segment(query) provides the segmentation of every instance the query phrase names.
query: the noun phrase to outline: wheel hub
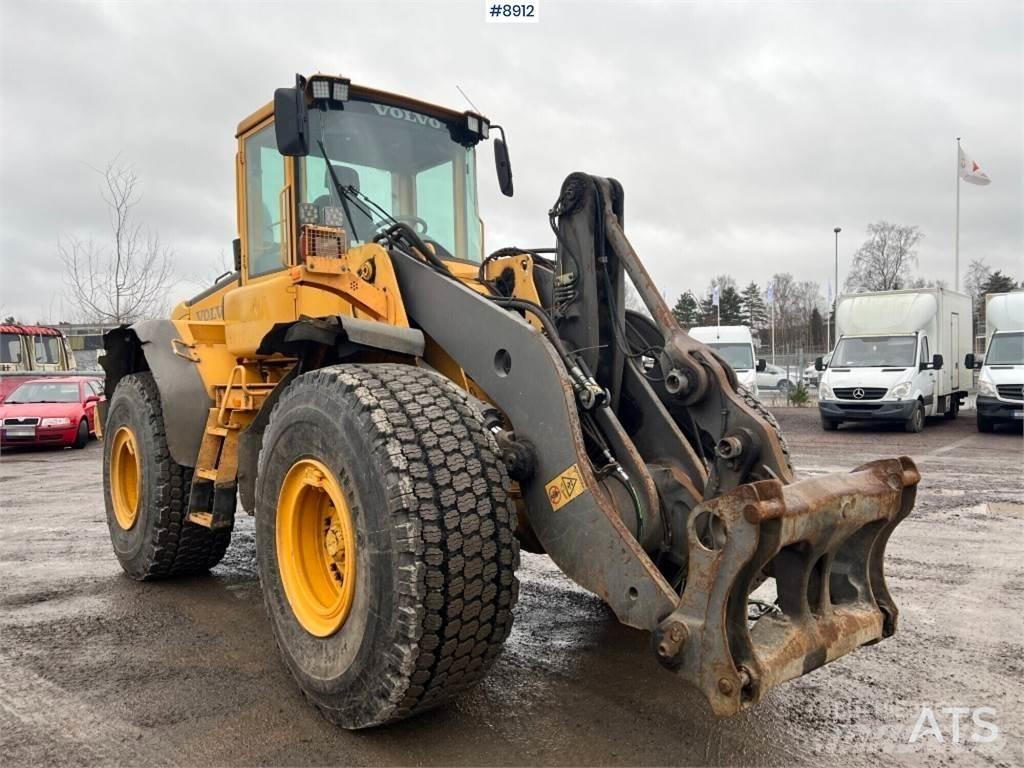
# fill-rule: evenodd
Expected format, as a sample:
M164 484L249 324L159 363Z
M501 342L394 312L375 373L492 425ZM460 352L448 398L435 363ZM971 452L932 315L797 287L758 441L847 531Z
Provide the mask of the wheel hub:
M285 593L297 622L309 633L318 637L327 637L338 631L347 619L354 601L356 581L356 541L354 525L345 497L335 476L325 465L314 459L299 459L289 470L282 484L278 502L276 542L278 567Z
M116 523L125 531L130 530L137 523L141 493L141 474L137 443L133 431L127 426L122 426L116 432L113 437L110 455L110 477L111 499Z

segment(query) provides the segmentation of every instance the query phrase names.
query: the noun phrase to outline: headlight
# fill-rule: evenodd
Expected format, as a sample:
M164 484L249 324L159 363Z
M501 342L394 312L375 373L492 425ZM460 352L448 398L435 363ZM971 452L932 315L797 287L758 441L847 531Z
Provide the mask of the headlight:
M997 390L995 385L987 379L979 379L978 384L977 393L984 396L997 397Z
M829 400L834 399L834 395L832 391L830 386L826 383L819 383L818 394L819 400Z
M895 397L901 399L905 398L910 393L912 386L912 382L904 382L893 387L889 394Z
M49 427L56 427L69 426L71 423L71 419L66 417L55 417L53 418L43 418L40 423L40 426L44 428Z

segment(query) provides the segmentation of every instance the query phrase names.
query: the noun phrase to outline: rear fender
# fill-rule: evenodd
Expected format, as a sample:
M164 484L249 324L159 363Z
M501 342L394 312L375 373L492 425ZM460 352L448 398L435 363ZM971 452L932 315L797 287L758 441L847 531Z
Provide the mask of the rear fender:
M181 466L195 466L209 410L213 405L195 362L175 353L172 342L181 336L172 320L148 320L129 326L122 326L104 334L105 353L98 361L106 373L105 391L107 398L100 412L101 419L105 421L106 407L113 395L120 380L126 375L150 370L156 382L160 396L167 442L172 459Z

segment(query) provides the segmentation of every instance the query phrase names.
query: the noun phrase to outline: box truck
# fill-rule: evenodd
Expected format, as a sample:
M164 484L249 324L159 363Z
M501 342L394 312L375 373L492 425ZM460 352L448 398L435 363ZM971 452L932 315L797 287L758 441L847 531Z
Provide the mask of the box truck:
M690 328L688 332L693 338L713 348L730 365L737 375L738 382L755 396L759 397L757 373L765 369L766 361L755 357L753 339L750 329L746 326L699 326Z
M980 369L977 386L977 429L982 432L991 432L998 423L1020 423L1024 416L1024 334L1024 290L1007 293L986 295L986 340L984 357L978 361L972 352L965 356L965 368Z
M822 428L834 431L842 422L899 422L910 432L921 432L927 416L943 415L955 419L961 404L972 388L973 373L961 365L966 352L972 348L972 308L969 296L941 288L924 288L841 295L836 308L837 344L827 365L819 357L815 367L822 372L818 395Z

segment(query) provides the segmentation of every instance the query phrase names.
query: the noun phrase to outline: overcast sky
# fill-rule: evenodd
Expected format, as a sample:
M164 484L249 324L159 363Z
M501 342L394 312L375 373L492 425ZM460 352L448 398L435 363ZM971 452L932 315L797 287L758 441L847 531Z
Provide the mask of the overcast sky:
M116 155L136 167L145 194L137 215L173 248L180 277L203 280L217 273L236 233L234 197L234 129L241 118L271 99L274 87L292 85L295 72L341 72L355 81L465 110L459 84L489 118L507 127L517 189L511 201L498 193L488 145L481 145L480 197L488 251L506 245L550 246L546 214L566 174L578 170L619 178L626 190L626 232L671 300L686 287L702 292L713 275L729 271L743 284L784 270L825 285L833 265L833 226L840 226L840 282L869 222L883 219L922 227L919 274L953 282L956 136L994 181L988 187L961 186L961 266L975 257L1024 278L1024 3L651 3L538 1L538 24L486 24L483 2L177 3L0 2L0 312L28 321L62 319L58 236L106 237L108 225L94 170ZM184 281L175 288L176 299L196 289Z

